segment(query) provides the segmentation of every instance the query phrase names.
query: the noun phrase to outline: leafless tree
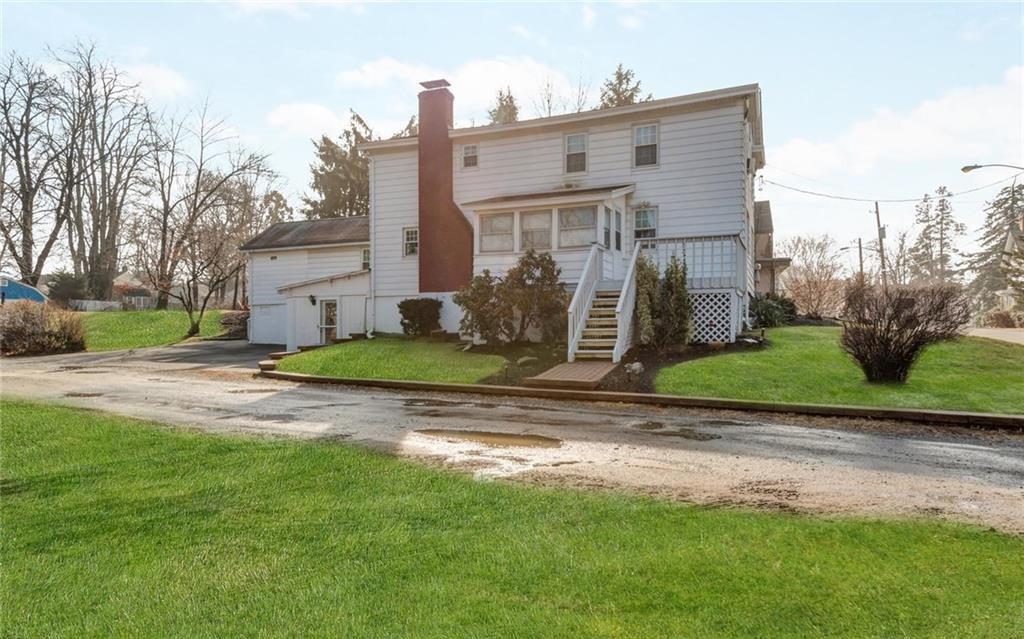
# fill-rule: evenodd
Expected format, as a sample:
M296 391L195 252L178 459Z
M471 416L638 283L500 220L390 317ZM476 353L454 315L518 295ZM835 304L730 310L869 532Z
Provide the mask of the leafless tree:
M191 259L189 249L196 236L196 228L204 228L206 219L225 206L226 196L225 192L234 181L253 174L266 174L266 156L246 152L234 147L224 122L211 116L207 105L188 120L170 119L162 123L154 123L153 130L157 143L152 153L151 185L155 200L147 210L135 234L139 251L138 260L149 281L158 292L156 307L165 309L178 271L184 260Z
M61 163L68 161L77 131L67 130L59 117L61 86L37 64L15 55L9 58L0 71L0 141L0 166L2 173L0 192L0 233L22 280L32 285L37 284L67 218L68 192L57 179L57 170Z
M563 94L559 93L550 77L546 77L539 87L537 96L533 100L533 108L538 117L549 117L566 113L578 113L587 109L590 101L590 85L581 72L573 86L569 88L568 92Z
M93 47L81 45L59 57L67 98L64 110L66 117L80 118L84 132L77 147L78 165L82 179L77 180L71 175L62 176L62 182L75 185L68 230L68 246L75 274L86 274L90 294L97 299L110 298L113 281L122 261L121 251L127 241L124 231L127 219L140 205L144 174L152 147L149 109L137 90L114 65L99 60Z
M958 337L963 331L971 316L969 301L959 285L942 285L915 287L894 286L880 287L855 282L847 289L843 317L843 332L841 343L843 349L857 361L869 382L884 383L906 381L914 364L927 346L933 343Z
M792 260L790 267L784 271L780 279L780 284L786 295L793 299L799 312L813 318L819 318L836 315L842 306L844 281L843 274L844 269L837 247L830 236L797 236L781 243L781 253L790 255Z
M185 235L184 254L180 259L181 265L180 284L163 288L159 291L178 300L189 317L190 326L186 336L190 337L199 334L202 320L211 300L244 266L242 260L230 258L233 248L230 238L219 230L217 220L202 220L191 227Z

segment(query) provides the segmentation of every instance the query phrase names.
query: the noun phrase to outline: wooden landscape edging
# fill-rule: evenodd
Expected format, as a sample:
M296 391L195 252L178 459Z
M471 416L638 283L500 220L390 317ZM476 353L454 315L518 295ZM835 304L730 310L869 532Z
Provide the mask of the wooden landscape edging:
M997 429L1024 431L1024 415L946 411L922 409L811 404L780 403L746 400L681 396L658 394L510 386L380 379L340 378L267 370L261 370L260 376L295 382L372 387L406 390L477 394L562 400L642 404L694 408L804 414L809 415L898 420Z

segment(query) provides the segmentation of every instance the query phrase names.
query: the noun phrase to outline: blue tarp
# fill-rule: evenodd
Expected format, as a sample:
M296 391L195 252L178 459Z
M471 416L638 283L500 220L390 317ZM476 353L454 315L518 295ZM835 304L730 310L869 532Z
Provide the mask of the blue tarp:
M43 303L47 300L46 296L34 287L20 282L7 276L0 276L0 300L5 301L26 300Z

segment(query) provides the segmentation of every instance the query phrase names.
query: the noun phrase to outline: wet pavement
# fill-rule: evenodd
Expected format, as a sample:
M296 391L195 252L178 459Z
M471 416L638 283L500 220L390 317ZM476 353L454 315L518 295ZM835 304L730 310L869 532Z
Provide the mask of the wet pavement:
M482 479L502 479L594 489L624 490L706 504L730 504L818 513L939 517L976 523L1024 534L1024 437L919 425L612 404L596 404L309 385L255 378L254 365L277 347L254 347L241 342L205 342L129 352L8 359L0 361L0 394L55 402L214 431L357 443L437 465L462 470Z

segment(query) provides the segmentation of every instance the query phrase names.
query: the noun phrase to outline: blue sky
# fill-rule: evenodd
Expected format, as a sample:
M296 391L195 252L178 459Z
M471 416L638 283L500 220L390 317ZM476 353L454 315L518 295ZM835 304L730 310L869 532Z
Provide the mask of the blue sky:
M227 117L243 142L268 153L285 179L284 191L295 200L306 186L312 136L338 128L349 107L364 115L380 133L391 135L415 110L416 81L442 74L454 83L457 121L483 121L488 99L500 85L511 84L526 116L534 116L533 97L545 77L566 88L582 73L594 91L619 61L636 70L646 89L659 98L756 81L762 85L769 180L813 190L873 197L914 196L944 184L956 192L1013 175L995 170L963 175L956 168L970 162L1024 163L1022 3L916 4L712 4L620 3L536 4L513 3L411 4L260 2L178 3L3 3L1 49L39 57L45 45L65 46L79 39L95 42L104 54L131 71L158 105L183 111L209 98L214 111ZM803 196L766 184L758 197L772 199L778 235L830 232L843 242L872 233L868 205ZM980 206L991 189L957 199L954 206L971 227L980 222ZM893 229L910 227L913 205L883 204L883 215Z

